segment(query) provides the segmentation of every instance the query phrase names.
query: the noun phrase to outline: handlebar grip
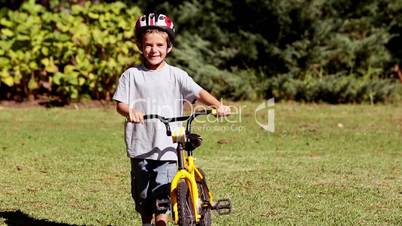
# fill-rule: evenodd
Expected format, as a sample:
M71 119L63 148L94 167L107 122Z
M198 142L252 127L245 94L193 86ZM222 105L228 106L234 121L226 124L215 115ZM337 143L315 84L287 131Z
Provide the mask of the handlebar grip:
M207 115L209 114L216 115L217 113L216 109L212 108L213 109L206 109L199 111L194 112L198 115Z
M145 120L150 119L157 118L156 115L151 115L153 114L149 115L144 115L143 118Z

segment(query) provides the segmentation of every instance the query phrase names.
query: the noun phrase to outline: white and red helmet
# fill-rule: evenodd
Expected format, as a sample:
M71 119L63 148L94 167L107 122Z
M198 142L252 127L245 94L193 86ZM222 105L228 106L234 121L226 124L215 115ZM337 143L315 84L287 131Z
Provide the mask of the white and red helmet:
M173 42L175 35L175 28L173 23L169 17L163 14L160 14L150 13L145 15L144 15L139 18L136 23L135 30L135 34L137 38L141 37L143 31L148 30L146 29L154 28L159 29L166 32L169 36L171 42Z

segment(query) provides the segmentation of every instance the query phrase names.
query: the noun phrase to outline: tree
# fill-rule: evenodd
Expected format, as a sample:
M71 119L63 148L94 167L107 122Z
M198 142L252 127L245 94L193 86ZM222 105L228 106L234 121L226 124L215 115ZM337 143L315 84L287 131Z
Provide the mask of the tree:
M269 79L281 76L286 76L296 79L303 79L306 72L311 72L317 77L336 74L354 73L358 76L362 76L368 73L372 76L385 75L388 71L392 61L390 48L386 48L387 44L394 43L395 37L390 32L386 22L398 17L396 7L398 0L389 1L377 0L351 1L347 0L292 0L288 1L274 0L267 1L253 0L228 1L224 0L192 0L190 1L139 1L138 4L146 11L156 11L166 13L172 16L177 25L178 36L176 52L173 56L173 61L183 66L188 70L194 73L196 80L203 82L209 87L226 84L218 81L232 80L229 85L231 90L241 90L245 92L237 97L246 96L250 89L241 89L245 85L252 87L251 92L264 90ZM391 14L387 16L388 20L383 20L383 9L387 9ZM207 78L212 84L205 83L202 78ZM399 49L393 52L398 54ZM203 68L209 68L208 72Z

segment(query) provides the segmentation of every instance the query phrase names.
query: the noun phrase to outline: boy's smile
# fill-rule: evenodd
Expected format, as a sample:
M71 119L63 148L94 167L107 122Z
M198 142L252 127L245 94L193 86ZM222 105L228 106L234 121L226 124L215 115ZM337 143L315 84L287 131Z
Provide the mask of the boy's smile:
M143 55L145 59L145 66L149 69L154 70L159 69L163 67L165 63L165 59L167 55L171 50L171 47L168 47L167 40L162 33L145 33L143 37L143 44L142 42L143 50Z

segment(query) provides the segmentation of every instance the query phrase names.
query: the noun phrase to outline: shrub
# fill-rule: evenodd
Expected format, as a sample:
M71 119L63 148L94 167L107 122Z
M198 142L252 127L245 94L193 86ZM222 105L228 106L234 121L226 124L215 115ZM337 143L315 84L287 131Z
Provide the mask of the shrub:
M0 12L0 97L11 99L23 100L30 96L37 98L39 94L50 97L59 97L68 100L86 96L98 99L110 99L118 77L127 66L140 62L139 53L136 49L133 41L134 35L133 29L135 20L142 12L136 7L127 8L125 4L118 2L109 4L103 3L94 4L87 2L84 6L78 5L73 5L69 8L62 8L60 12L50 11L31 0L22 5L18 12L3 8Z
M372 103L394 101L400 97L401 86L398 80L363 77L359 77L354 74L342 75L330 75L318 77L313 76L312 73L306 73L304 77L299 78L295 78L291 75L287 74L271 78L268 82L265 92L266 97L274 97L279 100L292 100L310 102L324 102L336 104L339 103Z

